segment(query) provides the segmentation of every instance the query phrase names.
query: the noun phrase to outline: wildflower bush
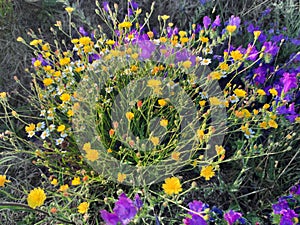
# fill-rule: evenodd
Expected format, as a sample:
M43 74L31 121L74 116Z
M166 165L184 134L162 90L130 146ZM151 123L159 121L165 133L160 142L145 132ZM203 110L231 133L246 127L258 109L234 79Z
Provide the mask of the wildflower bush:
M111 32L106 34L102 26L88 31L72 22L75 7L65 7L70 22L66 25L58 21L51 30L55 39L47 41L35 33L29 33L32 39L27 42L21 36L17 39L33 51L32 67L27 71L31 77L31 87L25 100L31 107L31 111L14 110L9 101L15 97L8 92L0 92L2 110L1 121L5 127L0 138L2 149L0 184L1 195L7 200L0 202L0 210L22 210L31 212L21 219L23 224L234 224L299 224L299 174L297 170L299 158L297 129L299 129L299 52L292 53L287 61L277 61L283 36L271 40L260 27L249 24L247 28L251 36L245 32L238 15L222 22L219 15L214 18L205 15L201 24L192 24L188 30L179 30L168 15L158 15L159 30L152 29L150 21L154 6L145 15L136 2L129 1L126 16L120 19L117 4L98 3L95 11ZM39 180L25 185L20 181L8 175L13 163L21 161L25 155L39 170ZM248 42L236 47L239 38L249 35ZM275 203L278 197L291 187L291 195L282 197ZM291 42L297 50L298 43L294 38ZM22 86L21 82L15 77L16 82Z

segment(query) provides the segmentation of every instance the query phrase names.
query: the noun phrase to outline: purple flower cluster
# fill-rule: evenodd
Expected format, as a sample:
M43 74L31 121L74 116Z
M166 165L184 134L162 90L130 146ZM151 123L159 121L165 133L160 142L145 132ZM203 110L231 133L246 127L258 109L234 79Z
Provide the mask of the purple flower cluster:
M191 211L187 217L183 221L185 225L206 225L210 223L208 222L216 223L222 221L226 221L228 225L232 225L238 222L240 224L245 224L246 220L242 217L242 214L233 210L231 210L225 213L223 213L223 211L218 208L214 206L210 211L209 209L209 205L201 202L201 201L194 200L188 204Z
M190 209L194 212L189 212L189 217L184 219L184 224L187 225L207 225L207 223L203 216L207 215L206 214L205 212L204 214L204 210L208 208L208 205L203 203L200 201L194 200L194 201L189 203L189 209Z
M299 200L300 194L300 184L298 184L290 189L290 195L279 198L278 202L272 205L273 213L273 219L276 224L283 225L294 225L295 221L299 221L300 212L300 198ZM298 222L295 224L299 224Z
M141 199L137 193L133 201L126 196L123 192L119 197L118 201L115 204L113 211L113 213L109 213L109 212L105 210L101 210L100 213L102 218L106 223L108 225L117 225L119 222L121 225L125 225L129 223L136 215L138 211L142 208L143 204L142 200Z

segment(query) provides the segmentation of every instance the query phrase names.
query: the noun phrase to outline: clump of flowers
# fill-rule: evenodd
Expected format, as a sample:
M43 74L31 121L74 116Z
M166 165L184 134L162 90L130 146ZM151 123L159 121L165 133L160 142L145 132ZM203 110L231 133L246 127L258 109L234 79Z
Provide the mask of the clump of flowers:
M33 157L33 164L47 168L47 174L52 174L47 181L47 197L43 188L35 188L28 193L27 204L33 210L41 206L49 208L49 212L56 215L71 214L66 218L72 222L79 218L88 225L90 218L98 223L102 219L107 225L128 224L134 220L146 224L163 222L167 224L182 219L185 225L200 224L246 224L245 219L241 213L230 209L224 212L216 207L211 207L200 201L194 200L188 204L189 209L182 205L189 193L197 189L197 185L204 183L209 190L214 182L220 185L219 190L223 191L222 165L239 160L241 168L232 188L225 189L235 192L242 184L244 172L249 170L249 160L267 155L281 144L269 145L268 138L290 127L282 119L292 122L300 122L297 102L299 81L298 70L277 69L273 64L279 49L278 42L264 40L263 33L258 29L253 29L251 42L247 46L233 47L234 36L241 30L241 18L233 16L222 25L219 16L213 19L205 15L202 24L193 24L188 31L180 30L170 22L168 15L159 16L160 31L151 30L148 16L141 18L141 10L136 2L129 1L128 15L120 20L117 14L119 6L104 2L102 6L97 2L98 8L96 12L112 31L111 35L105 34L101 27L90 33L80 26L77 38L71 36L73 25L67 33L60 22L55 23L56 31L66 35L66 40L61 44L55 41L53 45L31 33L33 39L28 43L22 38L17 39L35 51L31 69L33 95L29 98L38 115L32 118L18 113L8 105L9 94L0 92L0 103L5 109L5 118L13 119L22 124L26 138L22 138L13 130L0 134L1 143L19 152L21 142L26 144L25 152ZM293 197L281 198L278 203L273 205L273 217L276 222L286 221L297 224L298 213L293 204L297 202L298 186L292 189ZM131 186L118 196L118 201L114 200L114 188L120 188L125 184ZM0 188L10 184L5 175L0 175ZM143 192L143 202L137 194L132 201L128 196L138 190ZM67 6L66 11L71 21L75 8ZM164 210L168 210L179 218L166 218ZM288 141L294 141L296 135L288 135ZM104 200L95 195L100 190ZM109 201L114 202L114 207L110 207ZM3 119L8 126L12 124ZM285 151L291 151L290 145Z
M300 186L299 184L294 186L290 189L290 194L286 196L283 196L279 198L278 202L272 205L273 212L272 215L273 219L273 223L281 225L288 224L294 225L299 223L300 215Z
M142 207L143 203L138 194L136 194L133 201L127 197L125 193L121 193L119 197L118 201L116 202L112 213L110 213L105 210L101 210L100 213L103 220L109 225L116 225L119 223L123 225L129 224L134 218Z

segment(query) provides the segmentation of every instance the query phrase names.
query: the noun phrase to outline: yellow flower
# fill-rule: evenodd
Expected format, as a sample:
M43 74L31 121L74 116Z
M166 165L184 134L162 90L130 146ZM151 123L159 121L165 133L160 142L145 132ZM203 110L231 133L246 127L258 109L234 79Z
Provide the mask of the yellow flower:
M4 98L2 99L6 98L6 94L7 96L6 92L1 92L0 94L0 98Z
M130 112L126 112L126 117L128 120L132 120L134 117L134 113Z
M71 42L71 43L76 44L79 42L79 39L75 38L76 39L72 39Z
M70 101L71 97L70 94L66 93L65 93L61 95L60 99L64 102L66 102Z
M205 100L201 100L200 102L199 100L199 105L202 107L204 107L206 103L206 101Z
M161 83L162 84L160 80L151 79L153 80L149 80L147 83L147 86L152 88L156 88L160 87Z
M197 132L197 137L201 140L203 140L205 136L204 130L198 129Z
M159 38L160 42L164 43L168 41L169 40L165 37L161 37ZM161 52L164 53L162 51L165 49L161 49Z
M278 94L277 90L274 88L273 88L269 90L269 93L273 95L273 96L277 96Z
M225 148L224 150L223 146L215 145L215 149L217 153L217 155L221 155L225 154Z
M210 164L209 166L206 166L202 167L200 175L201 176L205 178L205 180L210 180L215 174L214 170L213 172L213 168Z
M82 149L85 151L91 150L91 145L89 141L88 143L86 143L84 144Z
M107 45L111 45L115 44L115 41L113 40L107 40L106 43Z
M256 40L259 36L260 36L261 32L262 31L254 31L253 33Z
M123 183L126 178L126 174L118 173L118 176L117 181L121 183Z
M125 21L123 22L118 25L120 29L121 28L130 28L132 25L132 23L127 21Z
M222 104L222 102L216 97L210 97L209 99L210 103L212 106L216 106Z
M71 184L74 186L80 185L81 182L79 177L75 177L72 181Z
M70 117L72 117L74 114L73 110L68 110L67 112L67 116Z
M68 13L72 13L74 10L74 8L70 7L66 7L65 9Z
M185 31L179 31L179 36L181 37L185 37L187 34L187 32Z
M5 182L6 183L9 183L11 181L7 180L6 179L6 175L0 175L0 187L4 187Z
M164 20L166 20L170 18L171 17L167 15L163 15L160 17Z
M159 105L163 107L163 106L167 105L167 101L164 99L159 99L158 102Z
M234 50L236 51L232 51L230 54L234 61L237 61L242 59L243 58L243 54L238 50Z
M35 46L42 43L42 40L40 39L36 40L36 39L32 41L31 40L30 45Z
M35 189L31 190L27 198L28 206L34 209L43 205L45 200L46 200L46 195L43 189L39 188L33 188Z
M66 57L65 58L61 58L59 61L60 65L63 66L68 65L70 62L71 61L70 58Z
M45 78L43 81L43 84L46 86L48 86L52 84L53 83L53 79L49 78Z
M259 89L258 88L257 93L262 96L266 95L265 91L263 89Z
M269 126L276 129L278 128L278 123L277 125L276 121L272 120L271 119L268 123Z
M52 185L56 186L58 183L58 181L55 177L51 182Z
M185 61L182 63L183 67L187 69L191 67L192 63L192 62L188 60L186 61Z
M77 208L79 213L84 214L87 212L89 207L89 203L85 202L82 202Z
M215 71L210 73L210 78L211 76L212 80L217 80L221 79L221 75L223 74L219 73L221 72Z
M268 104L264 104L263 109L265 109L265 110L269 108L271 106Z
M267 129L268 127L267 123L264 121L260 123L259 126L264 129Z
M24 42L24 39L22 37L18 37L17 40L19 42Z
M188 42L189 40L189 38L185 37L181 37L183 38L180 38L181 43L183 44Z
M35 124L32 123L30 124L29 125L25 127L25 130L28 134L28 132L36 130L35 129Z
M153 135L150 139L150 141L154 144L152 145L157 146L159 143L160 142L159 137L154 137Z
M32 64L36 67L38 67L42 64L40 60L37 60Z
M219 65L221 70L227 71L229 69L229 65L227 63L223 62L224 63L220 63L220 65Z
M226 28L227 31L231 34L238 28L234 25L228 25Z
M182 191L182 186L181 188L180 180L176 177L170 177L172 178L167 178L166 177L165 182L162 186L162 189L163 187L165 193L169 195L178 194Z
M91 39L88 37L82 37L79 39L79 43L83 45L89 45L91 43Z
M236 89L235 88L234 93L237 97L242 97L242 98L246 97L246 91L245 91L241 89Z
M154 33L152 31L148 31L150 32L147 32L148 37L151 39L154 37Z
M48 43L47 43L43 45L42 46L42 50L45 51L49 51L50 47Z
M91 161L92 161L92 162L97 160L99 158L99 154L97 150L91 149L90 150L86 150L86 158Z
M180 158L180 152L172 152L171 157L173 160L178 161Z
M204 43L206 43L210 40L206 37L202 37L204 36L200 37L200 41Z
M60 72L62 71L56 71L52 74L56 77L60 77L62 73Z
M168 120L167 119L163 119L160 121L160 125L164 127L166 127L168 124Z
M68 190L69 186L68 184L64 184L66 185L61 185L59 189L59 191L64 192L66 192Z
M57 131L59 132L63 132L65 129L65 125L60 125L59 127L58 125Z

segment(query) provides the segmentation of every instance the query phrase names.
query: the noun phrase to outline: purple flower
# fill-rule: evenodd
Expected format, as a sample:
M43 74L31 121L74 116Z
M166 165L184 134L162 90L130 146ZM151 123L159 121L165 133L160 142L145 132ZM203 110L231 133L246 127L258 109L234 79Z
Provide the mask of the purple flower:
M156 45L150 41L149 40L146 40L142 41L138 41L138 44L142 51L141 53L141 57L144 59L149 59L154 51L155 51L156 47Z
M257 50L255 46L252 46L249 42L246 52L250 53L249 54L247 59L252 60L250 61L255 61L257 59L258 55L259 52Z
M87 33L83 27L79 27L79 33L84 36L88 36L89 35L88 31Z
M137 212L137 211L142 205L143 204L141 200L137 194L135 198L135 202L134 202L130 199L123 193L119 196L119 198L117 202L116 202L112 213L107 212L106 210L102 210L100 211L102 219L109 225L117 225L119 221L122 225L126 225L136 216Z
M258 41L262 43L266 41L265 40L267 39L267 37L262 31L258 38Z
M207 225L207 222L203 219L204 218L198 215L193 215L192 218L185 218L183 221L185 225Z
M134 203L135 207L139 210L142 208L143 204L143 203L139 195L137 194L136 194L134 199Z
M266 16L266 15L270 14L271 10L272 9L268 8L262 12L262 16Z
M294 210L289 209L285 209L283 210L282 210L280 214L282 214L281 220L280 221L280 225L292 225L294 224L293 219L293 218L297 218L298 217L298 213L297 215Z
M99 60L101 57L101 55L97 54L94 53L94 54L89 55L88 60L89 58L89 63L91 63L96 60Z
M279 42L283 39L284 39L286 38L282 35L284 34L282 34L278 35L272 36L271 41L275 42Z
M287 73L287 72L283 74L283 78L281 79L281 83L282 83L284 87L283 88L284 93L287 93L290 89L295 88L298 86L297 81L297 75L294 73Z
M232 15L229 20L229 25L234 25L238 28L240 26L241 20L239 17L234 17L236 16Z
M48 62L44 60L43 56L40 54L39 54L37 58L33 58L31 59L32 65L33 65L36 60L39 60L40 61L42 66L46 66L50 64Z
M300 184L294 186L290 189L290 193L296 195L300 195Z
M206 30L208 27L211 23L211 19L207 16L206 15L203 19L203 24Z
M229 223L227 224L232 225L238 220L242 217L242 214L238 212L236 212L232 210L230 210L230 211L224 214L224 219Z
M106 225L117 225L118 223L119 221L120 223L119 217L114 213L110 213L105 210L101 210L100 213L103 220L105 221Z
M278 203L272 205L273 210L274 214L281 214L282 210L288 209L289 208L288 203L286 200L281 200L283 201L279 201Z
M129 2L128 3L128 16L129 16L133 15L133 11L134 9L135 11L138 7L138 3L137 3L133 1ZM133 8L133 10L131 9Z
M119 218L122 223L122 225L124 224L125 225L129 223L135 216L137 214L137 210L132 200L128 198L127 197L123 192L119 197L119 199L115 204L115 206L113 210L114 212Z
M265 47L265 53L267 53L273 56L274 56L278 53L279 47L275 44L277 43L272 43L271 41L269 42L264 42L263 46Z
M103 7L106 12L110 11L109 10L109 3L106 1L105 0L102 4Z
M295 39L291 39L291 43L297 46L299 46L300 44L300 38L296 39L295 37Z
M187 51L186 49L183 49L181 50L177 52L176 51L176 55L175 58L176 56L175 63L176 63L189 60L192 62L192 66L194 66L195 65L196 57Z
M266 65L262 65L262 66L257 67L259 68L254 69L254 74L255 74L254 78L254 82L257 83L261 84L265 83L266 77L268 71L268 67Z
M199 24L197 24L195 30L194 29L193 33L198 34L202 29L201 25Z
M221 25L220 18L220 17L218 14L217 16L213 23L212 24L212 28L213 28L217 27Z
M188 203L189 207L192 211L199 212L203 211L206 207L206 204L205 204L200 201L194 200L194 201L189 203L189 205Z

